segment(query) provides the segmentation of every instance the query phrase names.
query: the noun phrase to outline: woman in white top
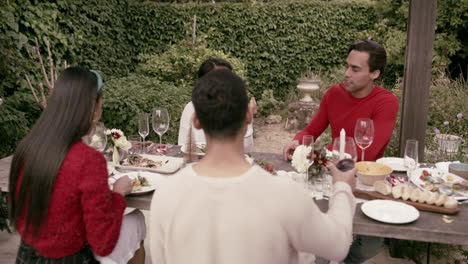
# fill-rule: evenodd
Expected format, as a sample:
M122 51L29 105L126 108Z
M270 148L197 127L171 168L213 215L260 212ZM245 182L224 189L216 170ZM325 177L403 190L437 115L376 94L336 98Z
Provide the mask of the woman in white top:
M193 115L195 111L194 107L192 102L189 102L184 108L181 116L179 129L178 140L178 145L185 146L189 141L190 131L191 129L192 141L196 143L206 143L205 135L202 129L197 129L193 127L192 120ZM219 58L209 58L202 63L198 71L198 78L202 77L209 72L213 70L222 69L227 69L232 71L232 67L230 63L223 59ZM251 152L253 149L253 128L252 123L248 125L247 130L244 137L244 152L247 153ZM249 107L254 115L257 111L257 107L256 102L254 97L251 97L249 104Z

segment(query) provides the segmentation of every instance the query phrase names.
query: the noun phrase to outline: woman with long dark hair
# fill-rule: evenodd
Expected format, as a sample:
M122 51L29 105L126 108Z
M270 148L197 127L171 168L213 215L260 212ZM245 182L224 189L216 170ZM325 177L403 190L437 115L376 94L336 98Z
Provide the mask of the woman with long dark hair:
M140 246L145 235L144 216L139 212L123 216L126 205L124 196L131 191L131 180L127 177L122 177L114 184L113 191L109 190L106 162L102 154L83 143L81 138L94 128L101 116L102 108L102 79L97 72L75 67L70 67L62 72L55 84L54 89L48 100L48 105L28 134L18 145L14 155L9 178L9 214L10 222L17 230L22 238L17 257L16 263L97 263L96 259L102 262L113 263L127 262L134 254L137 258L141 253L144 260L144 249ZM121 237L130 230L139 235L134 238ZM131 246L120 241L134 239ZM113 260L113 255L117 255L117 260ZM130 256L125 259L124 255Z

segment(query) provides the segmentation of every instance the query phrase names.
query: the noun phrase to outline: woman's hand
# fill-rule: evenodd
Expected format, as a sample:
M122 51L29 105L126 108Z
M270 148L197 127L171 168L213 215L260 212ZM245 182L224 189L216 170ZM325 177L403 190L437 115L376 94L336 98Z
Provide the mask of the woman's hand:
M123 176L116 181L113 186L113 191L119 193L123 196L127 195L128 194L132 191L132 187L133 183L131 179L127 176Z

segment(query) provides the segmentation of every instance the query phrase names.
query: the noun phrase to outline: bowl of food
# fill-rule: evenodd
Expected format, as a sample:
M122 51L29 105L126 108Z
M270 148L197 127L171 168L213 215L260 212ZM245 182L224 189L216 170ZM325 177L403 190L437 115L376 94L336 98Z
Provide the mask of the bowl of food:
M386 179L384 178L393 172L393 171L390 167L384 164L376 162L364 161L362 162L357 162L354 166L358 169L357 174L357 175L361 183L372 186L376 181L382 180Z

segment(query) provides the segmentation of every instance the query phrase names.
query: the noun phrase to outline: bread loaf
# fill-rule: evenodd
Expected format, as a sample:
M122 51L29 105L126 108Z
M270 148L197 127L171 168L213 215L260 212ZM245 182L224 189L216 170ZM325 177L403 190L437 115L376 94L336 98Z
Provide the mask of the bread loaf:
M438 199L435 201L435 205L440 206L442 206L444 204L448 197L446 197L448 196L444 194L440 194Z
M380 181L376 181L373 186L375 190L376 191L384 195L388 195L392 192L392 188L383 181L382 180Z
M420 203L425 203L430 197L430 192L428 191L421 191L420 194L418 201Z
M403 191L401 197L404 200L408 200L410 197L413 191L413 188L409 186L405 186L403 189Z
M392 189L392 194L393 198L398 199L402 197L402 194L404 186L400 184L401 185L394 186Z
M410 200L414 202L418 202L419 198L420 198L421 192L419 189L415 189L411 192L410 199Z
M439 193L437 192L429 192L429 197L426 201L427 204L431 205L436 204L434 203L438 200L439 196Z
M457 208L458 204L457 205L457 200L451 197L449 197L449 199L448 197L444 203L444 207L449 209L453 209Z

